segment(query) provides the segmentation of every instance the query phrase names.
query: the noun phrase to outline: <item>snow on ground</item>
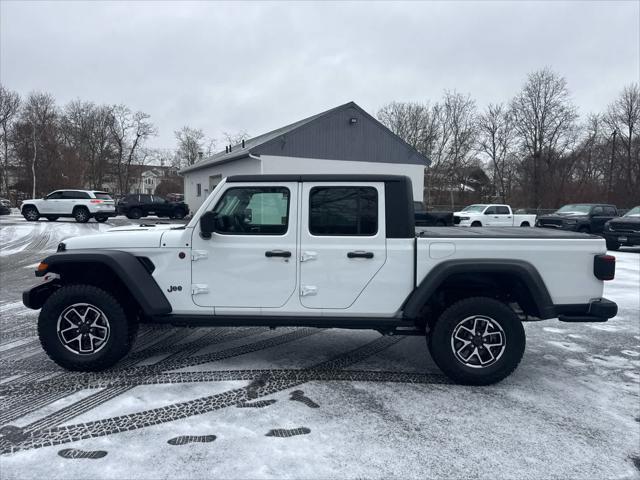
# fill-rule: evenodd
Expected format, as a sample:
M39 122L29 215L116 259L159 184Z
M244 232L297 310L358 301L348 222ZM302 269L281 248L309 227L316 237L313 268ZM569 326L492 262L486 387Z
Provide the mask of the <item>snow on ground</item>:
M516 373L498 385L476 388L451 385L430 360L423 337L382 337L375 332L303 329L219 329L141 328L134 352L116 368L99 374L73 374L57 368L42 352L35 336L35 313L20 305L20 292L34 281L27 268L31 268L68 235L95 233L131 222L117 218L104 225L66 222L28 224L17 216L0 218L0 248L9 247L0 264L0 478L18 478L362 478L640 478L640 249L625 249L614 253L618 259L616 280L606 283L605 296L619 303L619 316L605 324L574 324L551 321L526 323L527 351Z

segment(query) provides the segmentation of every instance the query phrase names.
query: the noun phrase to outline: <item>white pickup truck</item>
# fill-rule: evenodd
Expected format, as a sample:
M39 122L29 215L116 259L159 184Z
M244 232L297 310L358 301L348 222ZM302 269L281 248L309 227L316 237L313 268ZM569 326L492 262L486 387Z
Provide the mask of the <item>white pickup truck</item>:
M514 214L510 206L502 204L475 204L465 207L462 211L454 212L454 224L460 226L465 226L480 227L484 226L501 227L531 227L535 226L536 219L536 215L524 214Z
M606 254L605 239L570 232L536 229L465 229L442 227L415 233L411 183L407 177L380 175L263 175L230 177L220 182L187 225L130 226L102 234L65 239L38 267L35 274L43 280L22 294L25 306L41 310L37 327L43 348L56 363L70 370L93 371L109 368L129 352L139 322L156 322L190 326L307 326L329 328L375 329L384 334L425 335L434 362L451 378L463 384L489 384L505 378L516 368L524 353L525 335L521 321L556 318L569 322L600 322L617 315L617 304L603 298L603 281L614 278L615 258Z

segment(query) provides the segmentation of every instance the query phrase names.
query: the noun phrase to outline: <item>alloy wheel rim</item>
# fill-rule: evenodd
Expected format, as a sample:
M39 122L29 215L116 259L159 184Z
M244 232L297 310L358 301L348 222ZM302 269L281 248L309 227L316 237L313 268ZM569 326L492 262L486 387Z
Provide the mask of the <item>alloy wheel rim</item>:
M451 347L456 359L464 365L471 368L486 368L496 363L502 356L506 348L506 336L501 326L491 317L480 315L474 315L461 320L452 331L451 338Z
M58 318L57 325L57 335L62 345L68 350L77 355L89 355L97 353L105 347L110 336L110 325L107 316L96 306L86 303L76 303L65 308Z

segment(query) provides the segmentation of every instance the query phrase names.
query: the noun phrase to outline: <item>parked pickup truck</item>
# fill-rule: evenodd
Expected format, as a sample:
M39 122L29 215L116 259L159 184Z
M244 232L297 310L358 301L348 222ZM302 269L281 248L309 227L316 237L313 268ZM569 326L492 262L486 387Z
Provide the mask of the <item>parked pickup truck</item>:
M628 211L624 216L615 218L606 222L604 228L604 234L606 241L607 248L610 250L617 250L622 246L635 246L640 245L640 206L636 206Z
M422 202L414 202L414 211L415 225L420 227L427 226L449 226L453 225L453 212L435 211L427 211Z
M618 305L602 297L603 281L614 278L615 258L606 254L604 238L536 229L463 229L444 226L415 232L411 182L407 177L380 175L260 175L228 177L219 183L186 226L164 225L117 229L103 234L70 238L59 244L57 252L45 258L35 272L43 281L22 294L25 306L39 310L38 331L43 348L56 363L69 370L96 371L111 367L128 353L134 340L138 322L155 322L186 326L305 326L329 328L375 329L383 334L425 335L433 360L451 379L464 384L489 384L507 377L519 364L525 348L524 320L559 318L567 322L602 322L616 315Z
M562 207L552 214L544 216L539 216L536 222L536 227L575 231L585 233L595 233L602 234L604 229L604 224L608 221L619 216L615 206L606 204L570 204Z
M514 214L509 205L495 204L476 204L465 207L462 211L454 212L454 224L461 226L466 226L479 227L486 226L509 227L517 226L520 227L530 227L535 225L536 215L522 214Z

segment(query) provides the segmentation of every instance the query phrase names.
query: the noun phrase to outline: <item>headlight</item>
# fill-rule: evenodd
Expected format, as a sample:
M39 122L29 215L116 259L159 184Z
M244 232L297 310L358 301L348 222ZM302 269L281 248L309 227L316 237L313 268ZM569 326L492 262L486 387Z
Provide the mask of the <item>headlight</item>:
M564 220L564 223L568 225L573 225L577 224L577 220Z
M612 230L611 225L608 221L606 224L605 222L605 227L604 225L605 230L610 231Z
M470 219L470 217L466 217L462 216L464 217L459 217L461 221L471 220Z

